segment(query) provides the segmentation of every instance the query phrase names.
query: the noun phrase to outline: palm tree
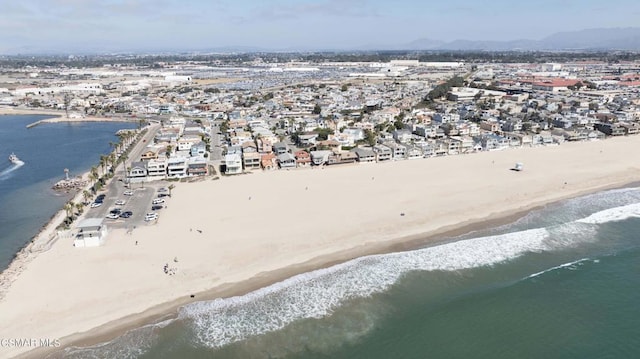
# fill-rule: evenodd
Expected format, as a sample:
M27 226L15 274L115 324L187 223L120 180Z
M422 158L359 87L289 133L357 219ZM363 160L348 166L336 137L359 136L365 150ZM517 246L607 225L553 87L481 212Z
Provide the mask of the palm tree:
M120 156L119 160L122 164L123 162L123 170L127 169L125 167L125 163L128 158L124 153L122 156ZM128 172L125 172L125 176L126 174Z
M83 193L83 198L85 203L88 203L89 198L91 197L91 193L87 190L84 190Z
M118 152L123 152L124 150L124 141L123 143L124 137L124 133L120 132L117 135L117 136L119 140L116 144L116 148Z
M69 202L65 204L63 208L64 209L66 213L66 217L64 222L67 224L71 223L72 212L74 207L72 203L73 202Z
M170 184L168 187L169 191L169 195L171 198L171 194L172 190L176 187L175 186L174 184Z
M106 174L105 173L105 168L107 160L107 156L101 154L99 164L102 170L102 175Z
M82 213L84 208L84 204L82 203L77 203L75 206L78 213L79 214L81 214Z
M94 167L92 167L89 174L89 178L92 183L92 186L95 193L95 186L99 178L97 171L97 170L94 165Z
M115 167L114 169L116 162L116 154L112 152L108 157L108 160L110 163L111 168L110 171L115 174Z

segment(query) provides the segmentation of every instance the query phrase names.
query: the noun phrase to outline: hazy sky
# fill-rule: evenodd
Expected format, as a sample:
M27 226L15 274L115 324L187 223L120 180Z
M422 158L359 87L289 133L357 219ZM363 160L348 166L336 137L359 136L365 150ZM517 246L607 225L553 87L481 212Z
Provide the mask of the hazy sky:
M364 46L401 44L422 38L450 41L455 39L488 40L540 39L555 32L600 27L627 27L640 25L640 1L636 0L442 0L438 1L426 0L218 0L0 0L0 53L13 53L25 49L57 50L61 52L85 49L92 51L174 49L180 50L238 46L246 46L275 49L314 48L360 48Z

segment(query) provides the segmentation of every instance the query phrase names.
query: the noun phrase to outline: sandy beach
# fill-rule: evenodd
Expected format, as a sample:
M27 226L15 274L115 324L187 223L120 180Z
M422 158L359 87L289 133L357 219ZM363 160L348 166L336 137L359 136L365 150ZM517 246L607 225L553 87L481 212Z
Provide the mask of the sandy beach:
M63 116L65 111L59 111L50 109L34 108L19 107L11 106L0 106L0 115L44 115Z
M63 347L75 343L89 343L112 338L122 331L163 315L170 315L179 306L191 301L243 293L298 273L365 255L432 243L439 234L512 216L537 206L607 188L620 186L640 180L640 163L634 154L640 145L640 135L594 142L566 143L560 146L516 149L504 151L386 163L255 173L193 183L178 183L158 222L138 227L130 235L121 230L111 231L103 248L73 248L71 239L60 239L49 250L32 259L0 300L0 338L40 338L59 339ZM14 357L33 347L0 347L0 357ZM517 161L525 164L522 172L510 170ZM166 263L177 273L169 277L163 270ZM43 354L41 350L28 354L34 357Z
M77 116L67 118L65 112L60 110L43 109L35 108L23 108L0 106L0 115L51 115L52 117L37 121L26 126L31 127L44 123L78 122L135 122L139 120L138 118L124 117L110 117L88 116L77 117Z

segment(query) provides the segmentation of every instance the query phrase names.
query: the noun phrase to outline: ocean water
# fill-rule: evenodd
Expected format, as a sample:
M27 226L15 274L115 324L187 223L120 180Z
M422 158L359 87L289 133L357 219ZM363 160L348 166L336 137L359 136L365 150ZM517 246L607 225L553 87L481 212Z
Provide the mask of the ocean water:
M624 188L589 195L561 202L533 211L513 223L455 238L445 244L404 252L364 257L329 268L302 274L243 296L193 303L180 309L177 318L135 329L110 342L87 348L70 348L49 358L285 358L289 359L342 358L640 358L640 188Z
M51 186L64 177L64 169L68 167L71 176L80 175L99 163L99 156L111 152L109 142L117 142L116 130L123 128L136 128L134 123L72 123L44 124L28 129L25 125L50 116L23 115L25 116L0 116L0 270L4 270L19 250L35 236L46 222L70 199L71 194L52 191ZM8 161L8 156L13 152L25 163L21 166L15 166Z

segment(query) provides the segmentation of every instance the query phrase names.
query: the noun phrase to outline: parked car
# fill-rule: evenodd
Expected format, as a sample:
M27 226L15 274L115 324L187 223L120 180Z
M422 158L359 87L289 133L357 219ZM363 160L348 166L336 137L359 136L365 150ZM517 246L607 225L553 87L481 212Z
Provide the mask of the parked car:
M102 202L94 202L92 203L91 203L90 207L92 208L96 208L102 205Z
M123 218L129 218L133 215L132 211L126 211L121 213L120 212L120 217Z
M152 201L152 203L153 205L160 204L165 202L165 200L161 198L157 198Z
M106 218L109 219L118 219L119 217L119 215L115 213L111 213L107 214Z
M118 200L114 203L117 205L123 205L127 202L124 200Z
M153 205L151 208L151 210L159 210L163 208L163 206L161 205Z
M123 194L128 196L132 196L134 193L132 190L128 190L123 193Z
M147 213L145 216L145 221L149 221L156 220L158 219L158 215L155 213Z

